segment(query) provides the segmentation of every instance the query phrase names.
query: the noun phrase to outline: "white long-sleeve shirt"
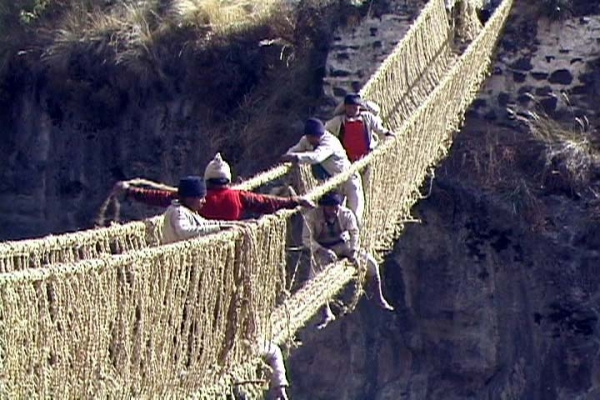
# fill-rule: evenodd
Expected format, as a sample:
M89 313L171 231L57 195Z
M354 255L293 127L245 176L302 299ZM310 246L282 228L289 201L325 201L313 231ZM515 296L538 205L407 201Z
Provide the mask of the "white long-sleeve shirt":
M298 162L302 164L321 164L324 169L332 176L340 173L349 168L351 164L348 158L345 150L339 140L329 132L325 132L320 141L319 145L315 147L307 140L306 136L303 136L298 143L290 148L286 154L295 155L298 157Z
M211 220L207 220L183 205L175 199L167 209L164 215L162 244L171 243L220 231L221 226L227 226L229 225L220 221Z

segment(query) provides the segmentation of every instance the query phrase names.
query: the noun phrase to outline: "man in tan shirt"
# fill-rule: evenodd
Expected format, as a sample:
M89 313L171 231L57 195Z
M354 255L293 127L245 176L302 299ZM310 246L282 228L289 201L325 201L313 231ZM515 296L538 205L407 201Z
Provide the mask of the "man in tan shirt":
M345 258L356 264L365 262L367 267L367 275L374 281L376 302L384 309L393 310L392 306L387 302L382 292L379 266L373 257L359 247L359 230L354 213L341 205L342 199L338 193L327 193L318 201L319 207L307 213L302 238L304 246L310 249L318 271L339 259ZM335 318L327 303L324 310L324 319L318 328L323 328ZM315 272L312 268L310 278L314 276Z

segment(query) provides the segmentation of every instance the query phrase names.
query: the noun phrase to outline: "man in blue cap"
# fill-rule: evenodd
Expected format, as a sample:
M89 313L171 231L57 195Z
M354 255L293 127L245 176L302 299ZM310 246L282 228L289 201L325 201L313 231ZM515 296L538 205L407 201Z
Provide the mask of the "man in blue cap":
M346 151L351 162L354 162L367 155L370 151L376 147L378 143L388 137L393 137L393 133L382 126L381 120L368 110L359 94L347 94L344 99L344 111L342 115L337 115L325 124L326 129L339 139Z
M346 152L337 138L326 130L324 124L318 118L311 118L306 121L304 129L304 135L296 145L292 146L282 158L282 161L296 162L302 164L311 164L314 177L322 181L329 179L329 178L347 170L351 164L347 156ZM342 186L342 193L346 197L348 208L354 212L356 219L360 222L362 219L364 208L364 195L361 180L359 174L353 174Z
M179 200L174 200L165 213L163 229L163 244L175 242L220 231L222 229L241 225L241 222L229 221L207 220L200 216L199 212L205 202L206 188L203 178L196 176L189 176L180 179L177 195ZM271 391L275 400L288 400L286 389L288 385L283 357L280 348L275 343L265 342L260 351L261 355L270 366L273 372L271 380Z
M364 101L359 94L349 94L345 96L343 104L343 112L339 113L325 124L326 129L339 139L347 153L348 157L351 162L355 162L369 154L378 144L387 138L393 138L394 134L383 126L381 118L379 116L379 106L370 101ZM363 189L368 191L370 178L371 168L368 166L361 171Z
M315 266L318 270L340 259L346 258L354 263L366 263L367 275L373 284L375 291L376 302L385 310L393 310L392 306L387 302L382 292L379 266L372 255L361 249L359 243L359 229L353 213L341 205L342 201L341 196L336 193L327 193L318 201L319 207L307 213L302 236L303 245L310 250ZM319 325L320 330L335 318L328 304L324 308L323 320ZM311 269L310 277L314 277L315 271Z
M220 231L220 230L240 225L240 223L233 221L205 220L199 213L205 201L206 191L206 187L203 178L196 176L189 176L180 179L177 195L178 199L173 201L164 214L163 231L163 236L162 240L163 244L179 241Z

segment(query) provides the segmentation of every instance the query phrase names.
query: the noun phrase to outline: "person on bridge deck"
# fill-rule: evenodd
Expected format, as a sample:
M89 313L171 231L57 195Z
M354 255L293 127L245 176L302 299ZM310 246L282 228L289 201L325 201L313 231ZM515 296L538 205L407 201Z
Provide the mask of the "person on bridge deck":
M310 164L312 167L312 172L316 179L323 181L350 168L351 164L342 145L336 137L326 130L324 125L319 119L311 118L306 121L304 129L304 135L297 144L291 147L281 159L283 161L295 162L303 164ZM342 191L347 200L347 205L354 213L359 224L362 219L364 208L364 195L361 180L359 174L353 174L342 186Z
M202 178L195 176L189 176L180 179L177 193L178 199L171 202L164 215L162 244L171 243L217 232L221 230L233 227L240 224L239 222L223 221L210 221L202 217L199 213L205 202L206 188Z
M325 128L338 138L346 151L351 162L354 162L362 158L372 151L379 143L387 138L393 138L394 134L385 128L379 115L380 109L378 105L371 101L363 101L359 94L347 94L344 99L342 112L336 111L336 116L326 122ZM364 191L368 192L369 188L371 170L370 166L366 166L361 172L362 183Z
M342 200L339 194L330 192L321 197L318 202L319 207L307 213L302 236L303 245L310 250L317 270L321 270L325 266L330 264L339 259L345 258L354 263L366 263L367 275L373 284L377 301L381 307L387 310L393 310L393 308L387 301L383 295L381 285L381 279L378 265L373 256L360 248L359 237L359 231L354 213L341 205ZM324 309L324 318L319 328L326 326L334 317L328 303ZM315 270L311 268L310 277L314 276Z
M344 99L344 111L341 115L337 115L325 123L325 128L339 139L347 153L348 157L352 163L365 156L376 147L378 143L386 138L394 136L392 132L383 127L381 119L368 109L359 94L347 94Z
M204 177L207 187L207 192L204 205L199 213L203 218L234 221L243 219L247 215L260 215L273 213L281 209L292 209L300 205L311 209L316 206L309 200L299 196L287 197L282 197L257 194L249 191L239 190L231 188L231 173L230 166L222 158L218 152L213 160L206 167ZM125 191L127 197L149 205L167 207L176 196L176 192L171 191L131 187L127 182L119 182L115 187L116 192Z

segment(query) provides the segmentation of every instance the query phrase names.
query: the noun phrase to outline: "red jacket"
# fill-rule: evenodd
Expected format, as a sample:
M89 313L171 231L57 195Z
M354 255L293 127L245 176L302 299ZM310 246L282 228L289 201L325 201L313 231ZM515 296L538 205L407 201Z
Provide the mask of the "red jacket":
M292 197L290 198L262 195L247 191L233 189L229 187L221 187L217 188L208 188L205 203L200 211L201 216L208 219L229 220L241 220L247 213L258 214L269 214L281 209L292 209L299 205L297 198ZM172 191L147 189L141 188L128 188L127 193L128 197L132 198L137 201L149 205L163 207L169 206L172 200L177 199L177 193Z

